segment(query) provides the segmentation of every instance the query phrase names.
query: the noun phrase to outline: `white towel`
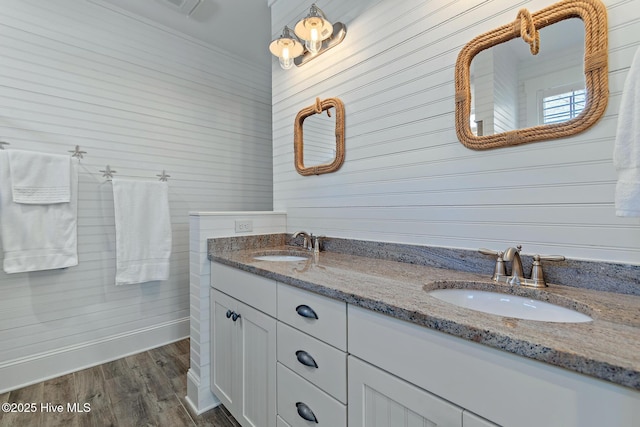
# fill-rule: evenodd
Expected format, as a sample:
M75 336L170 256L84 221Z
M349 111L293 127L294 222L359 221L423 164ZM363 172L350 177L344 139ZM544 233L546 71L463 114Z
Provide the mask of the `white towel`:
M9 156L7 151L0 151L0 235L4 252L3 270L7 273L15 273L63 268L78 265L77 246L77 211L78 177L77 162L73 162L70 173L71 197L69 203L44 204L40 205L14 203L12 196L11 177L9 165Z
M18 150L8 150L13 199L14 203L35 204L69 203L71 191L71 178L70 174L71 160L70 156L38 153Z
M168 186L166 182L154 181L139 181L114 178L112 182L113 186L116 234L116 285L140 283L157 280L166 280L169 276L169 262L172 238L168 197Z
M618 119L617 130L614 148L613 158L618 177L615 194L616 216L640 216L640 48L635 54L624 85Z

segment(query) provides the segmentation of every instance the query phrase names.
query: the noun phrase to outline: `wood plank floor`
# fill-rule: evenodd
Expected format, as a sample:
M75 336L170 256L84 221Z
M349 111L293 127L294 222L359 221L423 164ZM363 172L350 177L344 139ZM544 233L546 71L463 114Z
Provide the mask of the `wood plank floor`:
M104 427L108 426L121 427L163 426L172 427L241 427L224 407L220 406L199 416L191 413L185 400L186 392L186 376L189 365L189 339L181 341L101 365L49 380L0 395L0 403L35 403L35 412L0 412L0 427L82 427L87 426ZM62 405L62 412L53 412L58 406ZM87 403L89 411L79 412L85 409ZM69 408L75 402L78 406Z

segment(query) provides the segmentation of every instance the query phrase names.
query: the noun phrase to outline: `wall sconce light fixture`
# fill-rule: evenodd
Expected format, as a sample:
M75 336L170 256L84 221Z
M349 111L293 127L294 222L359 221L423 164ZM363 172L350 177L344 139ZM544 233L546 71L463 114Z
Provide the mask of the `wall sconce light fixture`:
M295 35L291 34L291 30L286 26L285 26L281 35L279 38L271 42L269 49L272 54L279 58L280 66L284 69L290 69L293 65L294 59L302 54L304 50L304 47Z
M346 26L340 22L332 23L328 21L324 13L313 3L308 15L297 23L294 28L294 35L289 28L285 25L282 35L271 43L269 47L272 54L279 58L280 64L283 69L290 69L295 62L298 67L340 43L344 38L346 34Z

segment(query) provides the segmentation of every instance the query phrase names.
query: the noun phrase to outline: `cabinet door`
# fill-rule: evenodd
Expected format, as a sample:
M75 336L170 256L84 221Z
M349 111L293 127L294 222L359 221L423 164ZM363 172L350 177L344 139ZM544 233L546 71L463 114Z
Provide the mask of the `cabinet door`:
M348 356L348 393L349 407L348 426L353 427L421 427L425 426L434 427L462 427L462 409L352 356Z
M235 312L237 302L228 296L211 288L210 299L210 307L211 349L210 382L212 391L227 408L231 413L235 412L234 408L238 405L236 398L241 395L238 371L235 366L239 356L239 351L237 335L237 324L226 314Z
M271 317L212 288L211 296L211 390L243 427L276 427L276 320Z
M259 427L275 427L276 423L276 320L269 316L238 301L237 312L240 317L236 320L240 327L238 340L241 351L237 361L242 385L241 404L241 414L237 417L240 424L244 426Z

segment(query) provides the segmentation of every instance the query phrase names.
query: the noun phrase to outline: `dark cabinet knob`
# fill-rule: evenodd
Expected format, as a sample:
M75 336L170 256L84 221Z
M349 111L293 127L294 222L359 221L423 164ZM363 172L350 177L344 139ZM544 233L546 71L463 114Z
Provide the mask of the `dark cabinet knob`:
M231 310L227 310L226 315L227 318L230 318L232 316L233 312Z
M297 402L296 404L298 415L305 420L313 422L318 423L318 421L315 415L311 409L305 404L301 402Z
M296 312L301 316L307 318L314 319L318 319L317 315L313 309L306 305L300 305L296 308Z
M241 319L241 315L237 313L233 312L231 317L234 322L236 322L240 317Z
M310 354L303 350L297 350L296 353L297 360L302 364L306 366L317 368L318 368L318 366L316 362L312 356Z

